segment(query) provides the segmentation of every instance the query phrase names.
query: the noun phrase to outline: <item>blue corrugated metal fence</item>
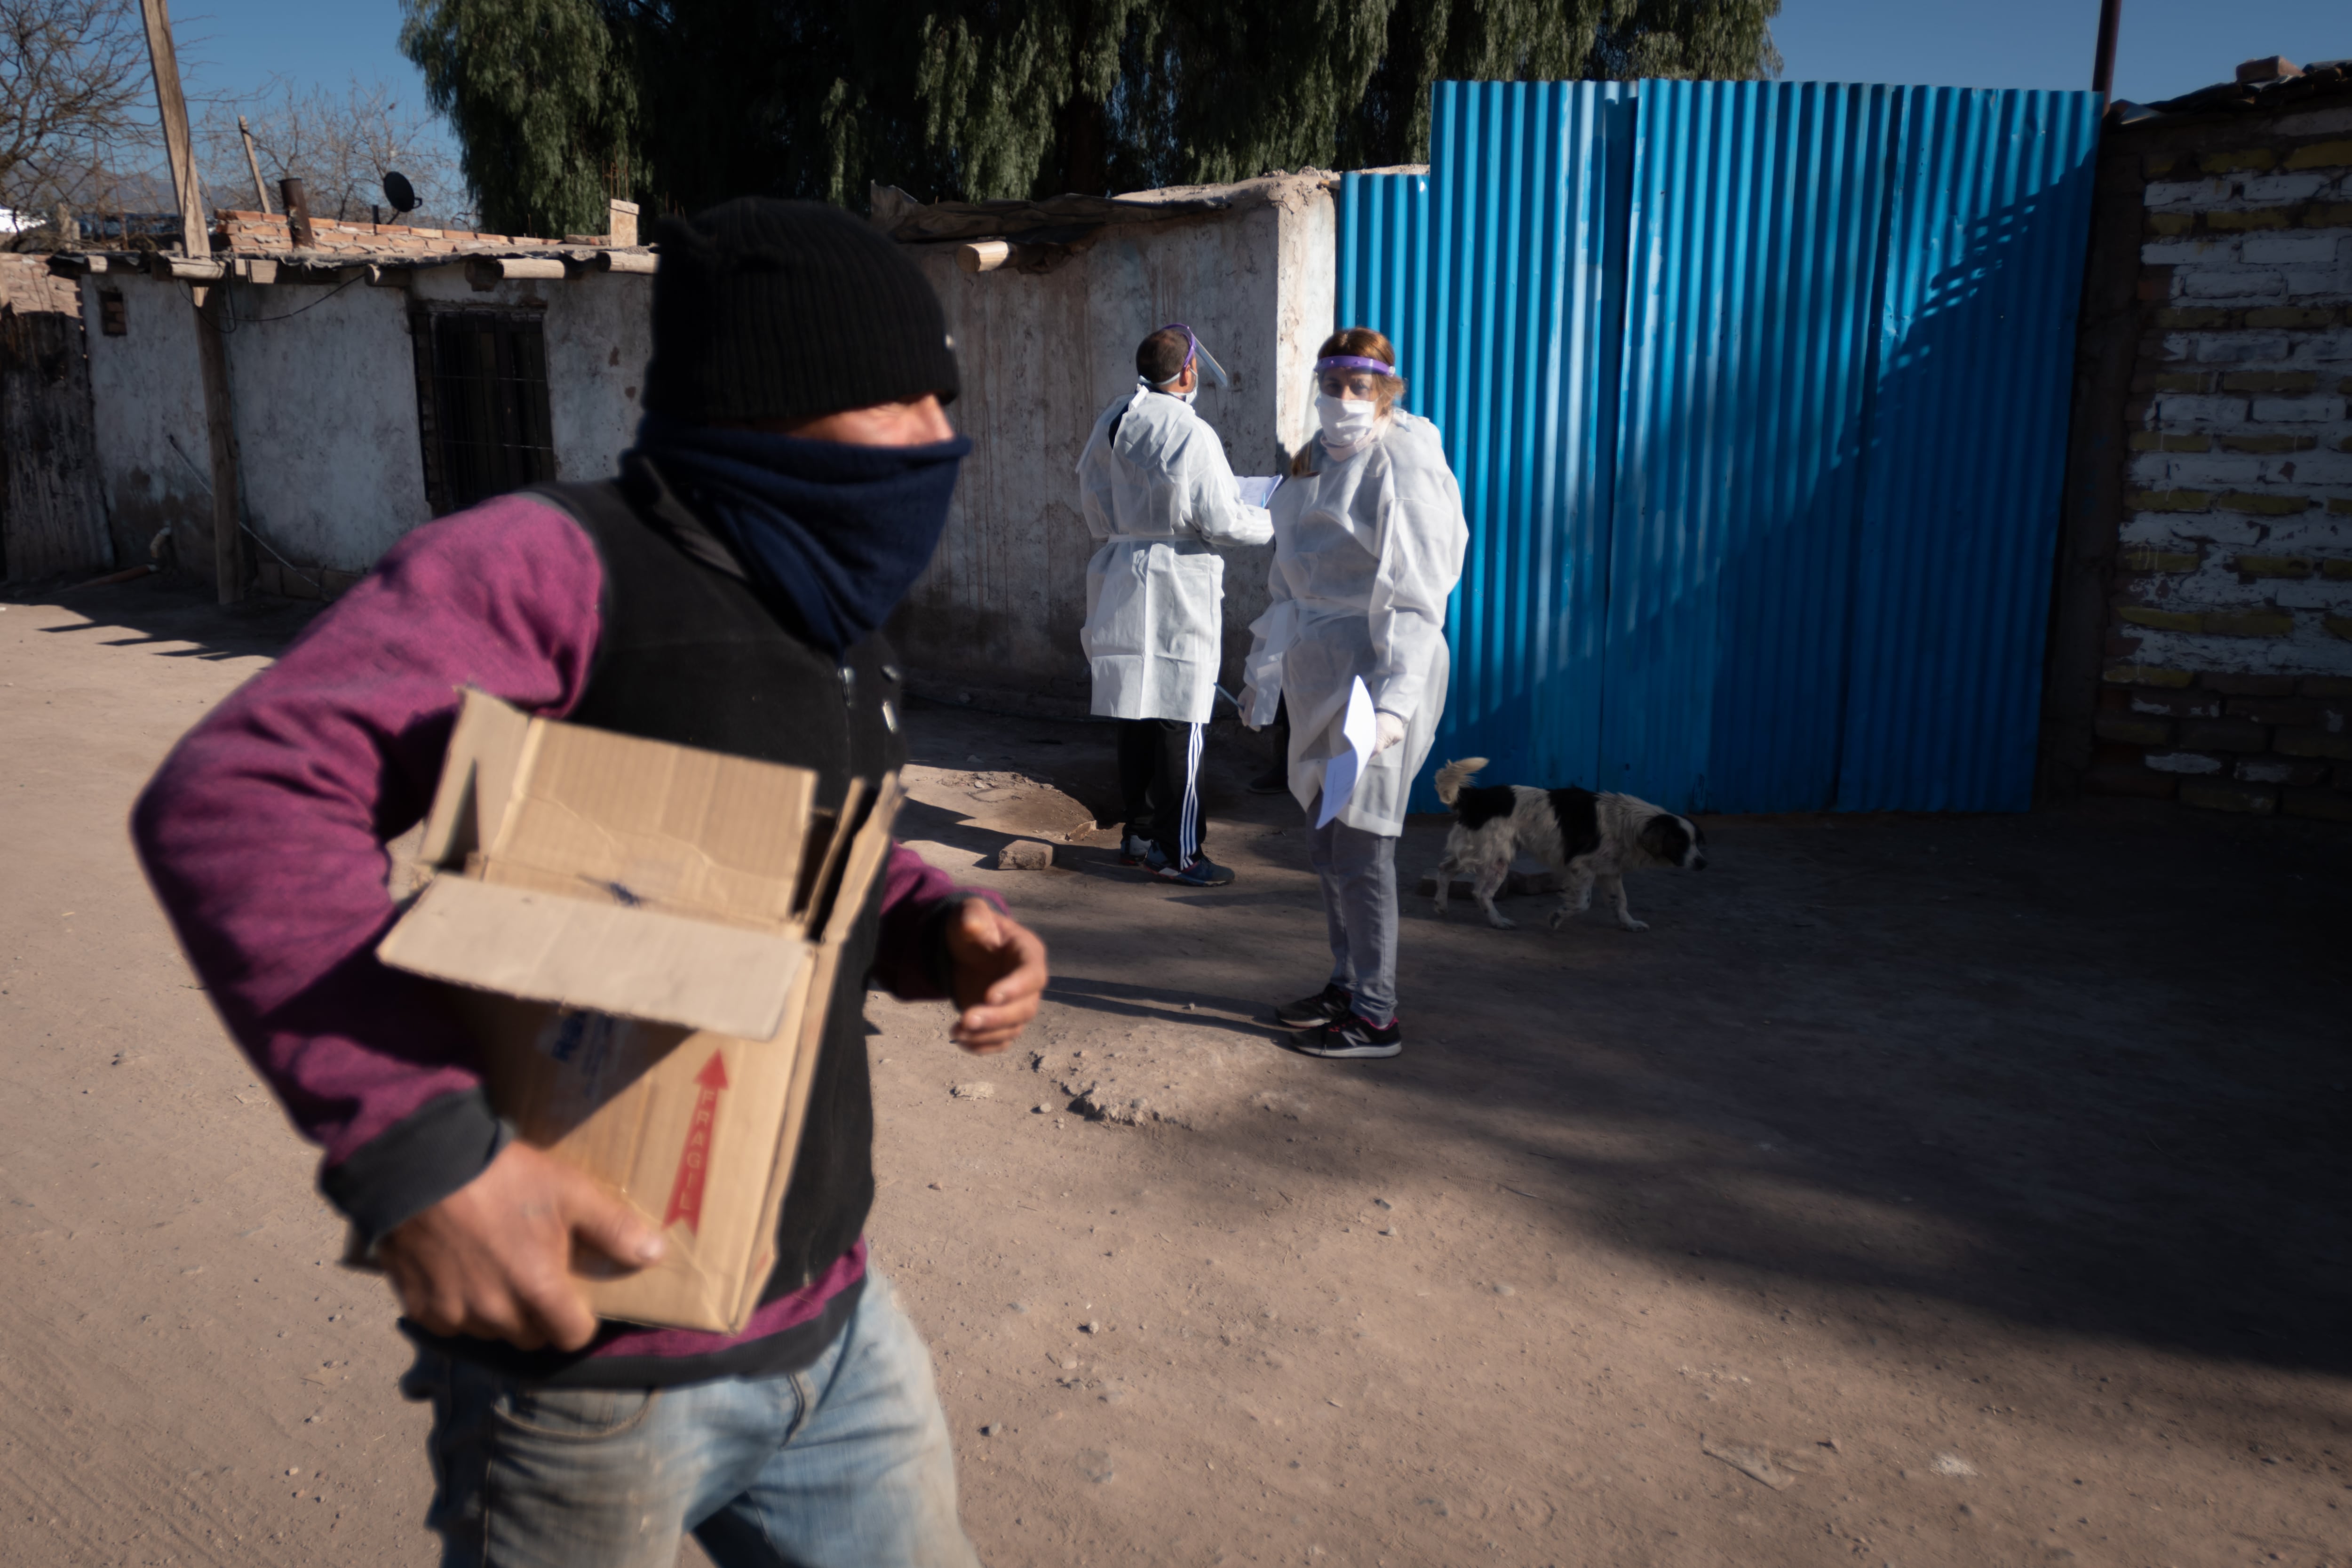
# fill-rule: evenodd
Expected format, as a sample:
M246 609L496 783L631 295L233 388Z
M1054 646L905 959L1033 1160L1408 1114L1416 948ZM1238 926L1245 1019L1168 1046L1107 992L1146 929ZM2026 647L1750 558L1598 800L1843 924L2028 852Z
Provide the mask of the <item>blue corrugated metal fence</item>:
M2085 237L2097 101L2091 94L1648 80L1638 84L1439 83L1428 175L1348 175L1341 199L1339 315L1389 332L1411 384L1406 405L1437 421L1463 487L1473 542L1449 626L1456 671L1437 756L1487 755L1493 779L1622 788L1684 809L2021 809L2028 803L2074 310Z

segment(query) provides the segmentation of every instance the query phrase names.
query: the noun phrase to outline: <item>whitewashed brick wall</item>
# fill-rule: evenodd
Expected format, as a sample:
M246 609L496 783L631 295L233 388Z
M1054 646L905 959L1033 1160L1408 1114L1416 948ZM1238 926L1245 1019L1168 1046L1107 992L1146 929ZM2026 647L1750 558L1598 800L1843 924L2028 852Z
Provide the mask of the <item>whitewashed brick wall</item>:
M2098 734L2104 743L2090 784L2121 793L2166 795L2218 809L2352 818L2352 110L2336 109L2250 122L2202 151L2149 156L2140 293L2147 314L2133 403L2129 484Z

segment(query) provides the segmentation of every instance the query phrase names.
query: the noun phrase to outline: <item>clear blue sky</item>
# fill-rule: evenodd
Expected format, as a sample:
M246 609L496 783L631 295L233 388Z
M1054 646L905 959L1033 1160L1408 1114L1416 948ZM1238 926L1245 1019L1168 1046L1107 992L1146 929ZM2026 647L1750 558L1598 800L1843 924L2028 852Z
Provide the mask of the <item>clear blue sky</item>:
M1773 32L1786 60L1783 79L1864 81L2000 88L2086 89L2090 86L2099 13L2098 0L1785 0ZM2117 98L2155 102L2232 78L2236 64L2248 58L2282 54L2299 64L2352 56L2352 0L2124 0L2115 86Z
M2087 88L2099 10L2097 0L1786 0L1774 32L1786 59L1785 80L1852 80L1991 87ZM396 0L185 0L173 10L191 92L234 94L253 89L275 71L304 83L381 82L421 106L417 73L396 48L402 11ZM2117 96L2151 102L2227 79L2242 58L2281 53L2298 62L2352 56L2352 0L2125 0L2116 81Z

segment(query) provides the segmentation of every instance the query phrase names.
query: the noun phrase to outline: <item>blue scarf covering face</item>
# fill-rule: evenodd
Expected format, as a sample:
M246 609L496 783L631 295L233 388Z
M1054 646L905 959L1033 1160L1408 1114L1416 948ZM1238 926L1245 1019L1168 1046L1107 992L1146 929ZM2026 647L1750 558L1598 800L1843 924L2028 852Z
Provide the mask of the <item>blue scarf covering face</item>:
M642 421L635 451L652 461L667 482L742 563L754 586L796 613L802 634L835 656L872 634L898 605L931 558L944 527L961 461L972 447L967 437L913 447L874 447L811 440L752 430L688 424L648 414Z

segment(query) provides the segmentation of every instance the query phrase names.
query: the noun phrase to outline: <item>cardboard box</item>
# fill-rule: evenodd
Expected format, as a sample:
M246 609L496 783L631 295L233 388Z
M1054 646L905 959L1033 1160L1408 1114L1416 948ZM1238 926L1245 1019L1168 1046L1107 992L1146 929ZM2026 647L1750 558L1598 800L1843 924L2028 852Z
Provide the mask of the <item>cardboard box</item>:
M772 1263L772 1239L798 1145L842 945L886 859L898 795L895 774L871 793L854 784L840 816L814 809L815 775L809 771L531 718L479 692L466 693L421 849L436 875L377 948L383 963L443 983L479 1042L490 1103L529 1142L600 1179L660 1226L670 1246L663 1263L635 1274L582 1278L583 1295L600 1317L720 1332L738 1332L755 1307Z

